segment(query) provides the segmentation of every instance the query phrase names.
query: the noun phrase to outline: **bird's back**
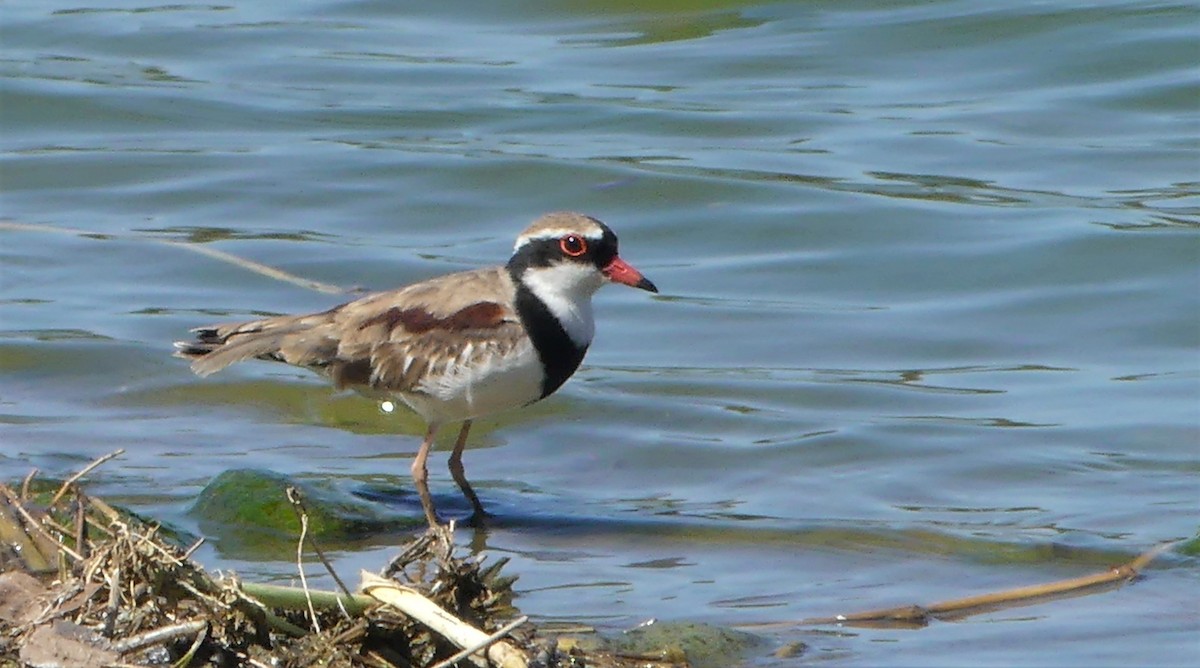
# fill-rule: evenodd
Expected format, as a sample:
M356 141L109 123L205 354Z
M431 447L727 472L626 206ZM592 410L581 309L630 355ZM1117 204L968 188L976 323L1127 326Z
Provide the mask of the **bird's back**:
M176 343L178 356L192 360L192 371L205 377L241 360L258 358L309 368L329 376L337 386L388 392L426 394L445 398L471 391L471 385L487 378L487 370L528 363L528 339L514 306L515 287L505 268L494 267L446 275L389 292L373 294L319 313L280 316L246 322L221 324L196 328L196 340Z

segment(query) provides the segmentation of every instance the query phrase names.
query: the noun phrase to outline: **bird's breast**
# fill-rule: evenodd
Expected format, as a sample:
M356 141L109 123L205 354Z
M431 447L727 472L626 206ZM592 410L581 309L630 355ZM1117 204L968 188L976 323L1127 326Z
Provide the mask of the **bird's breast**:
M545 373L542 363L532 343L527 340L502 354L476 354L461 363L450 363L436 373L429 374L418 386L418 392L400 394L403 400L429 422L444 422L472 419L521 407L541 398Z

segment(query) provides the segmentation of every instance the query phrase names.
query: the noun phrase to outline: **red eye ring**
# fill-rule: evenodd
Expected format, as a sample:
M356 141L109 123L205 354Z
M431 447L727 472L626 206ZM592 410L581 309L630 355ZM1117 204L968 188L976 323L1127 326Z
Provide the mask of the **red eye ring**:
M588 249L587 241L582 237L573 234L564 236L560 240L560 248L565 255L572 257L579 257L585 254Z

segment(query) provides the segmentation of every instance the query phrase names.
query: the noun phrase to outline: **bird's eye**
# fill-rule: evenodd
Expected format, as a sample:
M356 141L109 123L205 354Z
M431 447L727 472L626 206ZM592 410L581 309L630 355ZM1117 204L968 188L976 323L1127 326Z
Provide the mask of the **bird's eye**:
M588 248L587 243L585 239L576 235L568 235L560 238L560 248L565 255L572 257L579 257L586 253Z

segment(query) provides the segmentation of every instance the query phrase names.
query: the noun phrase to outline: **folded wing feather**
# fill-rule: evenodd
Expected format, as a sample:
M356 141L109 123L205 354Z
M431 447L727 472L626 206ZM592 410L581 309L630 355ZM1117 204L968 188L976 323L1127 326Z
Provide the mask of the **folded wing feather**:
M431 375L446 373L452 361L460 364L481 356L505 354L524 334L519 318L510 305L515 289L506 271L499 267L448 275L395 291L367 296L320 313L297 316L281 316L241 323L224 324L198 328L196 340L176 343L177 356L192 360L192 371L204 377L237 362L253 358L284 362L327 374L338 387L362 387L402 392L420 391L420 384Z

